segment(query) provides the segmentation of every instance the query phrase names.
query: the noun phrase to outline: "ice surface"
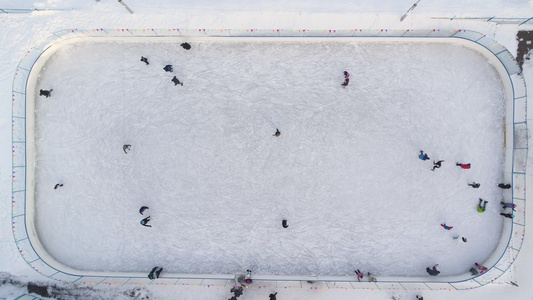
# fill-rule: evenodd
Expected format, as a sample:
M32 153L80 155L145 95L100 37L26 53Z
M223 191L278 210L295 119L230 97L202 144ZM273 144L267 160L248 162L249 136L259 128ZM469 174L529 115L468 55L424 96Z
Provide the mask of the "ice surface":
M52 98L36 97L36 228L47 251L59 261L81 270L108 271L145 271L157 264L174 273L215 273L232 274L251 267L257 274L302 275L351 275L355 267L382 275L425 276L425 267L439 262L443 276L466 272L474 262L484 262L499 241L502 223L499 205L501 191L497 189L503 170L503 89L494 67L481 54L458 45L423 42L360 42L352 40L318 42L218 41L200 40L192 43L193 49L185 52L177 42L91 42L66 46L51 58L43 71L36 90L54 88ZM418 160L418 151L424 149L432 159L444 159L443 168L430 172L432 162ZM141 227L138 208L147 204L152 228ZM479 197L489 201L486 214L475 211ZM347 89L341 87L344 69L352 74ZM470 171L455 166L456 161L473 163ZM169 80L175 75L185 84L177 87ZM173 74L162 71L167 63L175 66ZM469 238L466 244L452 238L455 234ZM482 185L478 190L466 186L474 180ZM122 145L132 144L132 152L124 154ZM444 222L455 227L447 232L439 225ZM139 62L141 55L149 57L150 65ZM288 218L290 228L281 228L283 218ZM66 184L62 189L52 189L57 182ZM277 127L282 136L272 136Z

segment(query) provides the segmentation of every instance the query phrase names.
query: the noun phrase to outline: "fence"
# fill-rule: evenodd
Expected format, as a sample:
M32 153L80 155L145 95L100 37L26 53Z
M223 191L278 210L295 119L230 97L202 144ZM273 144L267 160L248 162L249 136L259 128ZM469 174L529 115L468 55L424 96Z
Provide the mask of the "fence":
M36 8L26 9L9 9L5 8L5 9L0 8L0 13L10 14L17 14L28 13L46 11L58 11L73 10L71 9L40 9Z
M518 24L518 26L520 26L526 24L533 24L533 18L510 18L488 17L457 17L453 16L455 17L432 17L432 19L458 20L470 20L488 22L492 22L498 24Z
M14 300L43 300L42 298L30 295L31 294L23 294L18 297L13 299Z
M66 282L74 282L91 285L97 284L114 285L134 284L223 286L237 285L234 275L178 275L160 278L154 281L138 274L89 273L73 270L58 263L46 254L34 232L33 219L33 181L27 182L28 168L33 166L32 155L26 153L28 144L32 145L32 133L26 130L33 127L27 114L33 114L33 101L27 101L28 82L32 70L43 53L56 43L74 38L95 37L247 37L277 37L288 38L315 37L348 38L354 40L360 38L421 39L451 39L484 53L499 72L506 90L505 146L504 179L512 183L513 189L504 191L504 199L517 205L515 217L512 221L505 220L502 237L499 246L485 264L490 267L488 271L475 277L465 274L432 282L426 278L384 278L376 282L359 282L347 277L292 277L260 276L255 278L253 287L273 287L321 289L326 288L359 289L391 289L440 290L471 289L495 282L511 267L522 247L525 230L526 182L526 169L528 149L527 116L527 94L525 81L520 68L510 52L500 44L481 33L465 30L418 30L354 29L343 30L225 29L103 29L81 30L75 29L57 32L44 38L26 53L19 63L14 77L12 89L12 126L13 130L12 143L13 150L12 165L12 226L15 243L27 264L46 277Z

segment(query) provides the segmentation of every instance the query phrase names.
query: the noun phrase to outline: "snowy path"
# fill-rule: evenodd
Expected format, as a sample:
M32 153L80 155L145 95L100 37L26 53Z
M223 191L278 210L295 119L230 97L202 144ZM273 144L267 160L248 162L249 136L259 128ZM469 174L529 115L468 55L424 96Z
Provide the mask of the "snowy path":
M381 275L423 276L425 267L439 262L444 276L466 272L474 261L482 262L490 255L500 237L501 228L499 183L503 168L503 92L497 73L481 54L457 45L432 43L373 43L342 40L325 42L262 42L196 41L190 51L183 50L178 43L155 43L95 42L64 47L47 63L37 88L54 88L53 98L36 98L37 143L36 228L47 251L59 261L81 270L114 271L144 271L157 264L174 273L235 273L251 267L258 274L303 275L348 275L356 268ZM442 169L430 172L431 163L418 160L417 153L422 148L434 159L445 159ZM151 228L142 228L138 208L142 205L150 206ZM479 196L489 201L487 212L481 215L475 211ZM349 88L340 88L344 69L352 74ZM454 167L455 161L472 162L473 168L467 171ZM483 184L479 190L470 189L466 184L474 180ZM186 82L183 87L169 82L173 75ZM441 221L455 226L451 233L441 229ZM469 238L466 244L451 239L456 234ZM165 64L174 64L174 74L162 71ZM132 152L126 155L121 149L124 144L132 144ZM148 66L138 60L142 54L151 60ZM281 219L287 218L291 227L282 229ZM65 187L53 191L56 182L63 182ZM282 136L272 137L278 127Z

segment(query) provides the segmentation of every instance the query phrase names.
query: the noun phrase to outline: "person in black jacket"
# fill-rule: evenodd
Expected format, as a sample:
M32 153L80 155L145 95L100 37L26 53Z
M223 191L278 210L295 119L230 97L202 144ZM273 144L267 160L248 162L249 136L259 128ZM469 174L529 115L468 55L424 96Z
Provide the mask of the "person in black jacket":
M160 268L156 266L151 271L148 276L149 279L153 280L157 278L159 278L160 273L162 272L163 268Z
M146 227L152 227L152 226L147 224L150 220L150 216L149 216L145 218L140 221L140 224Z
M277 295L277 291L276 293L271 293L269 296L269 300L277 300L276 295Z
M502 189L509 189L511 188L511 184L507 184L502 183L498 184L498 187Z
M145 64L148 65L149 64L148 59L142 56L141 57L140 61L143 62L147 63Z
M171 81L175 83L175 86L179 84L182 86L183 86L183 82L180 82L178 78L175 76L174 76Z
M40 93L39 95L41 96L45 96L47 98L51 96L51 91L52 93L53 89L47 90L42 90L41 88Z
M433 163L434 165L433 168L430 170L433 171L437 168L440 168L441 167L441 163L445 161L444 160L440 160L436 162L434 160Z
M499 214L507 218L512 218L510 219L514 218L514 215L512 213L501 213Z
M168 72L173 72L173 66L171 65L166 65L164 68L165 71Z
M439 270L438 272L438 267L439 265L438 264L434 265L431 269L428 267L426 268L426 272L427 271L429 275L433 276L437 276L440 272Z
M139 211L140 214L143 215L143 212L147 209L148 209L150 208L146 206L142 206Z
M478 183L473 182L472 184L468 184L468 186L471 186L473 188L479 188L480 186L480 184Z
M284 228L288 228L289 226L287 222L287 220L282 220L282 227Z

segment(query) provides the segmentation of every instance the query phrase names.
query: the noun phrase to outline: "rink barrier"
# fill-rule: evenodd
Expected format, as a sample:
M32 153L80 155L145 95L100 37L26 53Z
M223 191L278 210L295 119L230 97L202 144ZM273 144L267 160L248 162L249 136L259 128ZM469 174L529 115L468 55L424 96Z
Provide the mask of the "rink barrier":
M33 134L25 129L34 127L26 117L27 113L34 113L33 101L27 102L28 87L28 82L32 69L43 53L55 43L75 38L92 37L166 37L187 41L203 37L242 37L293 38L299 37L338 38L388 38L397 39L412 38L451 38L457 41L471 41L461 44L479 51L486 51L492 55L485 55L492 63L502 78L506 93L504 181L512 183L512 189L504 191L504 199L517 205L514 220L505 219L499 245L484 265L489 266L487 272L473 277L468 273L452 277L441 277L439 281L431 281L429 277L378 277L378 282L357 282L354 277L292 276L254 276L254 284L245 288L302 288L314 290L323 289L418 290L463 290L476 288L489 284L507 284L498 278L511 269L522 247L525 232L526 200L526 171L528 148L527 115L527 93L526 84L520 67L511 53L504 47L486 35L468 30L416 30L360 29L325 30L289 29L101 29L69 29L56 32L40 40L26 53L17 66L12 87L12 228L14 240L21 255L27 264L42 275L59 281L90 285L145 285L233 286L238 286L236 275L209 275L171 274L152 281L145 274L117 273L101 273L89 274L62 265L41 251L39 255L35 248L43 249L38 238L32 239L28 230L28 218L34 218L33 202L27 203L26 196L33 194L33 182L27 182L27 165L33 166L33 157L26 155L27 147L34 147Z
M28 294L23 294L15 298L12 299L14 300L45 300L42 298L38 297ZM6 299L4 298L0 298L0 300L2 299Z
M520 26L526 24L533 24L533 17L520 18L500 17L493 16L491 17L457 17L453 16L455 17L432 17L432 19L456 20L464 20L477 21L490 22L498 24L517 24L517 26Z

